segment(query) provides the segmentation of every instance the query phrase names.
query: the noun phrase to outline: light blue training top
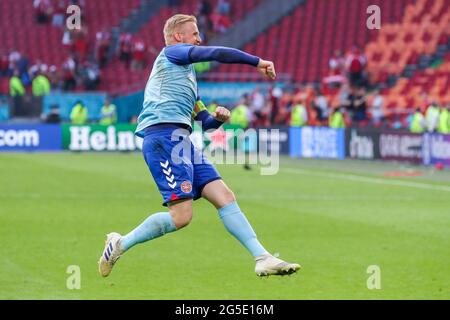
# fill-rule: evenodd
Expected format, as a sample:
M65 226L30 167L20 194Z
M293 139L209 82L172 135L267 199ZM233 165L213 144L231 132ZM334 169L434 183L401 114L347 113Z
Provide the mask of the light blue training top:
M144 92L144 99L143 108L138 118L137 122L136 135L143 137L145 128L156 124L169 123L182 124L191 127L191 117L194 106L199 97L196 76L193 63L208 61L216 61L224 63L236 63L247 64L257 66L259 62L259 58L236 49L223 47L216 47L196 46L188 44L178 44L165 47L160 53L156 59Z

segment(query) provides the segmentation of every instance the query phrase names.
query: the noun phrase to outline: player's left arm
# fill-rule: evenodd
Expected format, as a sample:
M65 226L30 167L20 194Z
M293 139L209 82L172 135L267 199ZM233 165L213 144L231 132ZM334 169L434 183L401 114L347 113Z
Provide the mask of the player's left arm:
M215 46L193 46L189 51L189 58L192 63L207 61L216 61L222 63L232 63L252 65L252 66L256 67L261 74L273 80L276 78L276 74L274 64L272 61L268 61L234 48Z
M196 121L201 121L202 129L205 131L212 129L217 129L225 122L230 118L230 111L223 107L217 107L215 113L214 111L211 115L208 111L206 107L202 101L198 100L194 107L192 114L193 119Z
M178 65L185 65L199 62L216 61L222 63L230 63L245 64L253 66L262 74L273 80L276 78L276 74L274 64L272 61L264 60L258 57L234 48L215 46L197 46L186 44L179 44L166 47L165 50L165 54L169 61Z

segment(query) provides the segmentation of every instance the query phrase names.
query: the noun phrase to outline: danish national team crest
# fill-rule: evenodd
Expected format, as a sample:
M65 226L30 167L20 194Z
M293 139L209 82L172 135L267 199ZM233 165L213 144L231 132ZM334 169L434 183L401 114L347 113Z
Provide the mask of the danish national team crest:
M181 183L181 190L185 193L190 193L192 190L192 185L190 181L185 181Z

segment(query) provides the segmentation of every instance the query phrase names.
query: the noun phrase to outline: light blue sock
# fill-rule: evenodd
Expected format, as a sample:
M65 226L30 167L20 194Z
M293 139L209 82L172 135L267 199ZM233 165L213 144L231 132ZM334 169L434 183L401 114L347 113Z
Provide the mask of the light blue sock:
M120 242L120 245L123 250L126 251L133 246L139 243L145 242L156 238L164 235L164 234L176 231L176 227L169 212L160 212L150 216L141 224L122 238Z
M228 231L230 233L237 239L238 239L245 248L255 257L256 257L267 252L257 239L254 231L245 216L241 211L237 203L233 202L219 209L219 215L224 225Z

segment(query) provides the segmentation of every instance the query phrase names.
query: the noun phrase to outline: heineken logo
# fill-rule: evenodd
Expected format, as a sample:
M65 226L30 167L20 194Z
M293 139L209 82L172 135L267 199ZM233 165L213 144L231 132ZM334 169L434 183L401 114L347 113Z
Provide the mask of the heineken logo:
M89 125L87 126L66 126L64 133L65 137L64 144L70 151L133 151L142 149L142 138L135 136L134 132L135 126L128 125L116 126L109 126Z

